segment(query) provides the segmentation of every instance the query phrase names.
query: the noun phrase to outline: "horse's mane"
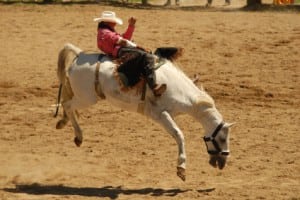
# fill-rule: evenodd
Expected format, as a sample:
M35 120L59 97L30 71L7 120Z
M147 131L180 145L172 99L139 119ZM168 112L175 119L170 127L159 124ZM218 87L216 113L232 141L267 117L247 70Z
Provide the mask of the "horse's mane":
M173 62L173 61L178 60L176 59L182 56L184 52L184 49L182 48L177 48L177 50L175 54L171 55L169 59Z
M154 55L158 55L156 56L167 59L171 61L173 61L177 59L179 57L183 55L184 49L179 47L160 47L155 50Z

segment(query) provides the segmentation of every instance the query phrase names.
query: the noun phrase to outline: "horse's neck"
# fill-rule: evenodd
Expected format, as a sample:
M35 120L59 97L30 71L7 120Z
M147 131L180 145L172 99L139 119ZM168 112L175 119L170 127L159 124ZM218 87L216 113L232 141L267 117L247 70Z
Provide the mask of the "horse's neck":
M211 134L219 124L223 121L223 117L222 116L219 112L214 105L206 104L208 105L203 104L205 105L196 105L196 112L194 113L194 117L201 123L205 131L205 135L207 136Z
M190 113L197 120L201 123L205 130L205 134L211 134L214 130L223 120L221 115L216 108L214 104L214 100L202 89L199 89L180 69L175 67L172 63L169 63L169 66L161 69L163 72L167 82L170 87L175 88L174 93L172 96L173 103L178 103L171 108L180 110L178 113Z

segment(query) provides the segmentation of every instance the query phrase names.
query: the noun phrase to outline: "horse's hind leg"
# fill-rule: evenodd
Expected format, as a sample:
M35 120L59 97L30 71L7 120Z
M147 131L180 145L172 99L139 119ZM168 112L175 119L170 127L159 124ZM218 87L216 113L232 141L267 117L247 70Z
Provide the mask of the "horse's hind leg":
M74 129L75 138L74 139L75 144L79 147L82 143L83 140L82 131L77 121L76 116L76 108L79 107L80 103L76 98L72 98L72 99L64 103L63 104L63 105L65 112L64 112L66 115L68 119L70 119L71 122Z
M56 127L56 129L62 129L64 126L65 128L65 126L69 120L69 119L64 109L63 114L63 118L57 122Z
M73 96L74 96L70 85L69 82L66 82L66 83L62 85L61 95L62 97L62 102L66 102L71 100ZM67 124L69 120L68 116L65 111L65 109L63 109L64 111L63 110L63 115L62 119L58 121L56 125L56 129L60 129L64 128L66 124Z
M186 159L185 146L184 142L184 138L183 134L177 125L168 112L165 111L161 113L161 114L158 122L164 126L164 127L176 141L178 146L179 155L178 156L177 175L184 181L185 181L185 177Z

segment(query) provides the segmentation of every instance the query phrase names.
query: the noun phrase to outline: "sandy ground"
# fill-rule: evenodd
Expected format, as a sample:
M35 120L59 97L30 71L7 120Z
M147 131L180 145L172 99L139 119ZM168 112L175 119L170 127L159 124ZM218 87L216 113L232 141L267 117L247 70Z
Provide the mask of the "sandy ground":
M0 5L0 122L1 126L0 143L0 200L109 199L277 199L300 200L300 136L299 132L300 116L300 13L284 12L251 12L193 11L153 9L149 10L93 5L48 6L28 5ZM190 75L199 74L201 83L215 100L218 108L227 121L237 122L231 133L231 157L225 169L220 171L211 167L208 163L208 157L202 138L203 128L186 114L175 119L185 134L187 154L187 180L183 183L176 175L177 147L175 141L159 126L143 116L121 110L104 101L91 108L81 112L80 123L84 132L85 141L79 149L73 143L73 133L70 123L64 130L55 130L56 119L51 116L54 109L50 106L55 103L58 87L56 75L56 65L58 52L66 42L71 42L86 50L96 51L96 24L91 20L104 10L115 10L124 20L132 15L138 18L134 40L142 45L151 49L161 46L180 46L185 48L185 53L178 61L183 71ZM124 31L125 26L117 27L120 32Z

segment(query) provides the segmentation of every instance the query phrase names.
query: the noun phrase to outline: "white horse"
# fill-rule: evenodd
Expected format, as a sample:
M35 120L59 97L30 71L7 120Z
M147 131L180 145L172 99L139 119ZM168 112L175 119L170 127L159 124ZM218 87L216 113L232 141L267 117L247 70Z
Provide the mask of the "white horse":
M64 111L63 118L57 122L56 128L59 129L64 127L70 119L73 126L75 134L74 142L79 147L83 140L82 131L77 122L76 115L76 110L85 108L94 104L99 100L104 98L123 109L141 113L151 118L156 122L162 125L169 134L176 140L178 147L178 154L177 175L185 181L186 157L184 135L173 119L174 116L183 113L189 114L203 125L205 133L204 139L210 158L209 163L214 167L224 168L229 151L229 127L233 124L225 123L220 113L216 108L213 100L203 89L199 89L190 78L189 78L170 61L168 60L159 68L156 71L156 78L158 83L167 83L167 89L161 97L155 97L150 89L146 90L143 102L141 99L141 94L134 89L127 91L122 90L115 76L116 64L111 61L110 58L105 56L99 61L99 54L88 54L71 44L66 44L59 54L58 63L58 76L61 84L62 104Z

